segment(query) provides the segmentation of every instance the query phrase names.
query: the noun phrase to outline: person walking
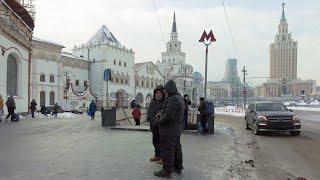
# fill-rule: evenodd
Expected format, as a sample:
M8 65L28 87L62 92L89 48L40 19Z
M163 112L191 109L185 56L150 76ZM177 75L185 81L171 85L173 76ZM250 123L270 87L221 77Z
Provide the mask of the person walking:
M36 109L37 104L34 98L31 103L30 109L31 111L32 118L35 118L34 114Z
M165 177L169 178L175 170L175 172L180 175L183 168L182 161L182 149L181 145L180 140L182 129L182 125L184 110L184 102L182 97L179 93L176 86L175 82L173 80L169 80L165 85L165 91L167 98L165 102L164 107L162 111L159 116L159 121L160 147L161 157L163 161L163 169L154 173L155 176L161 177Z
M57 118L57 114L58 114L59 107L58 103L55 103L53 110L54 119L55 118Z
M202 129L201 133L204 134L208 132L207 127L207 117L208 119L207 113L207 109L205 101L205 99L206 98L202 97L200 99L200 104L198 110L200 113L200 121Z
M11 121L14 121L15 117L14 118L15 114L14 111L16 108L16 106L13 95L11 95L6 102L7 109L8 111L8 115L6 117L6 122L7 120L11 115Z
M89 111L91 118L91 120L94 120L95 116L95 113L97 109L96 105L94 101L95 100L92 100L89 106Z
M4 100L1 94L0 95L0 121L2 121L2 119L4 112Z
M162 162L160 155L160 147L159 142L160 144L159 126L159 122L156 117L157 115L162 109L164 105L165 99L164 87L161 84L154 89L153 98L151 101L147 111L147 120L150 124L150 130L152 133L152 140L155 151L154 149L154 153L155 152L154 156L150 158L150 161Z
M184 112L184 119L183 117L184 121L184 130L187 130L188 128L188 117L189 105L191 105L191 102L188 94L185 94L184 97L184 103L185 107Z
M140 126L141 114L140 106L138 103L134 108L132 112L132 113L135 123L136 126Z

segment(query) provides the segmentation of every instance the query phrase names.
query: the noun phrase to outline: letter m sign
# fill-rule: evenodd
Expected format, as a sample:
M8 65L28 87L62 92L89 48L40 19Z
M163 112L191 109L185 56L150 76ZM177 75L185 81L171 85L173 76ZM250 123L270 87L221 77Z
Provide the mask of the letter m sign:
M216 40L213 34L212 30L211 29L208 35L206 32L207 31L204 31L199 41L199 42L203 42L207 41L211 42L215 42Z

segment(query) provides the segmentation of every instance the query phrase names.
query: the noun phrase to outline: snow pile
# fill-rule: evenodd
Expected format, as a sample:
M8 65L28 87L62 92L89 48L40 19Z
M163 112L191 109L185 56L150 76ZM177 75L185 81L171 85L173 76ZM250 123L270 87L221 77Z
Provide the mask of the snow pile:
M310 107L293 107L289 106L286 108L294 110L307 111L315 111L320 112L320 108Z
M63 113L58 113L58 118L72 118L77 117L77 115L73 113L67 112Z
M245 113L245 112L243 108L238 108L235 106L228 106L224 107L221 107L215 108L215 114L227 115L239 117L244 117Z

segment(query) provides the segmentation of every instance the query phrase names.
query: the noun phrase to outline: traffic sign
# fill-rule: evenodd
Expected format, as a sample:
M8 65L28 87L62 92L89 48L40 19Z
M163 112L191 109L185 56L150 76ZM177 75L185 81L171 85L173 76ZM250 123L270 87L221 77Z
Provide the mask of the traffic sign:
M105 69L104 72L103 78L106 82L107 81L111 80L111 69L109 68L107 69Z

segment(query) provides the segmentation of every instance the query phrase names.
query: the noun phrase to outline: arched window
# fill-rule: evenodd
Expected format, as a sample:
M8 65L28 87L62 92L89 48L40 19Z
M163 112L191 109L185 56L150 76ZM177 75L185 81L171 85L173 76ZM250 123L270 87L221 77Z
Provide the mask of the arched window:
M118 78L116 78L116 83L118 83Z
M136 86L139 87L139 80L135 80Z
M154 82L151 82L151 88L154 88Z
M46 92L42 91L40 93L40 105L45 105L46 100L45 99L45 93Z
M144 87L144 80L142 80L141 83L141 87Z
M52 75L51 74L49 79L50 83L54 83L54 76Z
M116 65L116 60L114 60L114 65Z
M50 105L54 105L55 103L55 93L54 92L50 92Z
M125 84L128 84L128 79L126 79L125 82Z
M75 82L75 86L79 86L79 80L76 80Z
M120 83L123 84L123 79L121 77Z
M45 82L45 76L46 75L42 74L40 76L40 82Z
M127 65L125 61L124 63L124 67L128 66Z
M7 65L7 81L6 79L7 85L7 95L17 95L17 85L18 67L16 58L12 55L10 55L8 56Z
M119 66L121 66L121 61L119 61Z
M149 88L149 81L146 81L146 87Z

